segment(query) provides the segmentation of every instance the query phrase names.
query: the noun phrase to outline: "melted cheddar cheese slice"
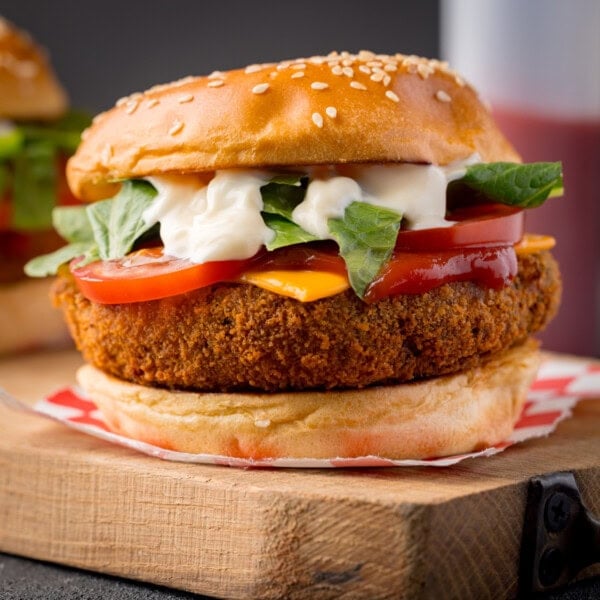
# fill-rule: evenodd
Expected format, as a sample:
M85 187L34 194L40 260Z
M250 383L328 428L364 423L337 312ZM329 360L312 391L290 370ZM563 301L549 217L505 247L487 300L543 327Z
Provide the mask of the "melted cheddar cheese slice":
M321 271L305 270L272 270L260 272L249 272L242 275L239 280L284 296L290 297L303 302L308 302L335 295L344 291L350 287L347 277L339 274ZM526 234L520 242L515 245L515 252L519 255L524 255L551 249L555 246L555 238L545 235Z
M555 238L547 235L525 234L520 242L515 245L515 252L519 255L529 254L551 249L555 246L556 242Z
M346 290L350 287L346 275L321 271L299 270L274 270L259 272L249 272L242 275L240 280L282 295L294 298L303 302L308 302L337 294Z

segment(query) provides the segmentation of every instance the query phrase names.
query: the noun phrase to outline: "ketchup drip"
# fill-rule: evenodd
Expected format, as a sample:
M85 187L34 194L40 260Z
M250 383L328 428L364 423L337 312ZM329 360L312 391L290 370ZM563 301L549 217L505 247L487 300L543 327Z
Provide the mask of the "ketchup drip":
M382 298L402 294L420 294L450 282L471 281L489 288L498 289L510 283L517 273L517 260L514 248L510 247L478 248L432 252L408 252L396 251L391 261L385 266L369 288L365 297L366 302L373 302Z

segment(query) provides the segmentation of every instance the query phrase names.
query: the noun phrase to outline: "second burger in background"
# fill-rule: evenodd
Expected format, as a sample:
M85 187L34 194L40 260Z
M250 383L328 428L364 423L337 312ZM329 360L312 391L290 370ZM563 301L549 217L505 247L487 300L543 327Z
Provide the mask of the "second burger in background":
M561 286L557 266L549 251L554 241L524 236L524 209L537 205L562 188L560 164L522 165L473 88L438 60L360 52L292 60L183 80L127 97L95 120L68 166L69 183L76 196L91 202L87 208L57 208L55 224L70 245L28 264L31 275L60 274L53 293L88 364L79 372L79 381L116 432L164 447L187 452L257 459L379 456L393 459L430 457L465 452L495 444L510 434L540 360L530 336L543 327L557 310Z
M0 16L0 354L64 344L69 340L64 324L48 306L49 279L35 281L27 278L22 270L26 262L36 255L56 249L64 243L52 228L52 210L56 205L78 203L67 187L64 174L66 159L75 151L80 139L80 133L89 121L86 116L69 112L67 95L58 81L43 50L26 34Z

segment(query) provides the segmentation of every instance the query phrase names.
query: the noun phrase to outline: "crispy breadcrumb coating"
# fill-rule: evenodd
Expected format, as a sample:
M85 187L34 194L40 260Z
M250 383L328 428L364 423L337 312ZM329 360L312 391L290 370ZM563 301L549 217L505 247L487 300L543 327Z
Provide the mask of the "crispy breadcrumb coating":
M421 295L401 295L366 305L351 291L306 304L247 284L219 284L165 299L131 304L105 305L90 302L79 291L67 268L62 271L53 290L55 306L62 307L74 338L86 360L102 370L124 380L158 387L204 391L260 390L273 391L364 387L375 384L402 382L456 372L477 366L494 354L525 341L532 334L542 329L557 311L561 287L557 264L548 251L519 257L519 272L513 282L498 291L471 283L450 283Z

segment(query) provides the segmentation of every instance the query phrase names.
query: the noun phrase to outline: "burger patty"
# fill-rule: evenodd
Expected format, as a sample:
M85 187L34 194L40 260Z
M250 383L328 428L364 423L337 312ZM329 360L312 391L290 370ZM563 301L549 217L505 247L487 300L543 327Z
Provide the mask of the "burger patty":
M561 287L558 266L548 251L519 257L519 273L512 283L497 291L470 283L449 283L422 295L401 295L366 305L351 291L306 304L247 284L220 284L161 300L128 304L104 305L91 302L81 294L66 268L59 276L53 290L54 303L64 311L75 340L87 361L104 371L125 380L151 386L202 391L272 391L343 388L395 383L454 373L480 364L492 355L524 341L531 334L543 328L557 310Z

